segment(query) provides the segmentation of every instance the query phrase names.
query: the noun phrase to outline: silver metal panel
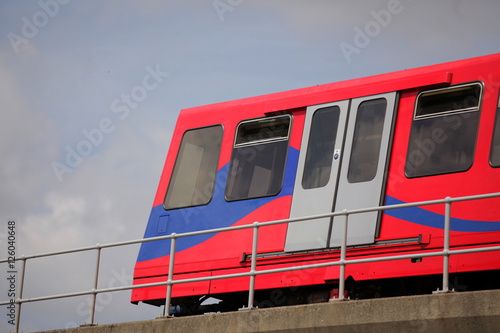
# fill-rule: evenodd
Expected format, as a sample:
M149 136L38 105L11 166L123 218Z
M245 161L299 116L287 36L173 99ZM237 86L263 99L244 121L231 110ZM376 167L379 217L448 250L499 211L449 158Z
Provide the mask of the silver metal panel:
M307 107L303 134L291 207L290 218L294 218L325 213L331 213L336 191L339 168L342 154L342 148L347 116L348 112L349 100L336 102ZM332 106L338 106L340 109L340 113L334 151L331 157L332 161L332 165L328 182L325 186L317 188L308 189L304 189L302 185L302 181L313 116L317 110ZM328 245L328 241L331 224L331 217L317 220L293 223L288 225L287 235L285 245L285 251L289 252L302 250L326 248Z
M334 211L341 211L345 209L352 209L365 208L379 206L383 193L386 163L389 156L389 148L392 129L392 124L394 113L396 92L360 98L352 100L350 113L346 135L346 142L344 148L344 157L342 163L338 185L338 193L335 205ZM387 102L387 106L380 145L380 149L378 163L376 173L372 180L352 183L348 182L348 171L351 155L355 125L359 105L363 102L377 99L385 98ZM369 212L371 213L357 214L349 216L347 245L356 245L374 243L378 217L378 212ZM329 246L336 247L341 245L342 231L342 217L334 218Z

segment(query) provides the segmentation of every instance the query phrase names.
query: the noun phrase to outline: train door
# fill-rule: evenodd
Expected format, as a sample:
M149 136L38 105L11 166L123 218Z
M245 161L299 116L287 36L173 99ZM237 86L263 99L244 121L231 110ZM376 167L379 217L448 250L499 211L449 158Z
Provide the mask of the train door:
M307 107L304 131L298 165L290 216L292 218L329 213L335 211L378 206L382 203L386 178L387 161L394 115L396 92L384 94ZM342 226L339 219L321 218L321 219L290 223L288 227L285 248L286 252L327 248L340 246ZM368 244L374 242L379 218L377 213L366 213L349 216L348 245Z
M349 101L342 101L338 102L307 107L302 143L298 163L290 216L292 218L331 212L335 194L340 163L340 156L349 106ZM288 225L285 251L296 251L300 250L326 248L328 243L331 224L331 218L323 218L317 220L293 223Z

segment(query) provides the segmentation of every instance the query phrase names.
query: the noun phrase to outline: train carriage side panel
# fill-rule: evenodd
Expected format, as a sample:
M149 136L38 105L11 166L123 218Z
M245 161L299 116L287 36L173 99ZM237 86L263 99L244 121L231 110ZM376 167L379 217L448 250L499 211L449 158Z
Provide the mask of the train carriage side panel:
M433 89L414 89L402 92L387 189L386 204L404 203L463 196L497 192L500 192L500 169L492 167L489 162L494 123L497 112L500 75L498 58L490 62L479 62L473 65L453 67L453 80L449 87ZM457 203L452 204L451 217L451 246L466 246L474 244L494 244L500 242L500 198ZM421 234L428 235L431 241L422 247L429 248L437 248L443 245L444 205L437 205L402 210L386 211L382 225L381 236L386 239L395 238L410 234L417 235ZM491 270L500 268L500 261L492 255L489 260L482 260L482 265L475 265L473 270ZM417 109L420 103L428 103L427 110L433 107L436 114L420 117L417 112L428 112ZM457 262L465 258L482 257L480 254L458 256L454 258ZM427 126L430 130L421 130L419 139L411 132L416 130ZM440 114L439 109L448 104L451 108ZM430 274L432 270L419 270L420 274ZM454 162L450 164L450 155L454 153ZM463 264L460 271L468 270ZM458 272L458 266L453 267Z
M178 120L144 237L179 233L288 218L293 201L294 189L302 180L297 172L303 135L307 107L339 101L348 101L387 93L398 94L392 151L385 152L389 155L387 182L380 185L385 192L381 203L390 204L495 192L500 192L500 164L490 163L492 152L500 162L500 143L492 150L493 130L500 132L498 123L500 67L500 54L307 88L184 110ZM252 160L255 154L268 150L256 140L239 137L239 125L246 124L248 132L258 129L259 120L279 119L281 114L291 114L291 131L288 140L282 186L278 192L256 197L231 193L232 172L237 161ZM349 255L361 257L379 256L385 253L404 254L419 250L431 251L442 246L444 209L442 205L385 211L372 243L350 249ZM174 278L217 275L248 270L252 231L248 229L212 235L182 238L177 241ZM171 176L182 150L191 151L197 166L202 163L203 147L188 146L181 149L185 135L195 130L218 127L212 136L220 135L220 151L209 191L197 201L187 205L164 207L167 190L171 187ZM452 247L462 247L474 244L498 244L500 240L500 198L466 203L453 203L452 208ZM273 268L338 260L338 249L326 243L313 251L285 252L287 225L260 228L259 236L259 266ZM404 261L349 265L346 272L356 280L362 280L435 274L442 270L442 258L428 258L419 262ZM165 281L168 271L170 240L143 243L134 272L134 284ZM318 269L259 276L257 288L261 289L316 285L338 281L338 266ZM245 291L248 286L239 279L190 284L174 289L173 298ZM493 255L480 261L474 259L482 255L461 255L451 259L452 271L500 269L500 262ZM134 289L131 301L155 301L164 298L165 287ZM269 177L268 171L252 166L252 174ZM425 106L417 110L415 105L424 102ZM443 104L451 108L439 111ZM271 139L277 144L283 138ZM189 162L184 169L194 166Z

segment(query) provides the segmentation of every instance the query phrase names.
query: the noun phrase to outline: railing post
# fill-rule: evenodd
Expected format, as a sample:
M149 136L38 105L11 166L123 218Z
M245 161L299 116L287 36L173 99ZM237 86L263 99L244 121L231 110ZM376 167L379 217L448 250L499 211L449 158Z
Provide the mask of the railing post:
M97 253L95 270L94 283L92 293L93 291L92 298L92 305L90 313L89 321L89 325L94 325L95 309L97 294L95 291L98 287L98 280L100 261L101 249L100 244L96 244L97 249Z
M172 296L172 285L173 277L174 265L176 246L176 239L177 241L176 233L172 233L170 254L169 266L167 290L165 305L163 316L167 316L166 317L170 316L171 294Z
M20 260L22 260L22 269L20 281L18 297L17 304L17 314L15 324L15 333L19 333L20 320L21 312L21 306L22 304L20 300L22 299L25 273L26 267L26 263L27 259L23 257L22 256Z
M258 236L259 226L258 222L254 222L253 233L252 249L250 279L249 292L248 305L248 309L252 309L254 306L255 282L256 262L257 251L258 246Z
M345 286L345 268L346 252L347 240L348 220L348 216L347 211L345 208L343 211L344 216L343 225L343 230L341 248L341 255L340 259L341 263L340 267L339 286L339 291L338 300L344 300Z
M448 255L450 244L450 235L451 213L451 198L447 196L445 206L445 214L444 237L444 247L443 252L444 250L443 263L443 288L442 292L447 293L449 290L449 253Z

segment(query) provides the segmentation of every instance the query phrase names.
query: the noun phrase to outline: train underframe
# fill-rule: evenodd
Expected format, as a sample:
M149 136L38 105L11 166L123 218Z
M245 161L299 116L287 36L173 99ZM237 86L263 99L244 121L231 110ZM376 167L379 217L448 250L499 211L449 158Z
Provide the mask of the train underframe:
M346 278L344 300L357 300L390 297L421 295L431 294L442 290L443 278L441 274L415 276L357 281L351 276ZM255 291L254 306L258 308L269 308L274 307L317 303L335 301L338 297L339 288L338 281L329 281L324 284L317 285L267 289ZM206 313L235 311L245 308L248 301L248 291L220 294L182 297L172 299L170 314L177 316L186 316ZM492 270L488 271L449 273L449 292L461 292L485 290L500 289L500 270ZM144 301L150 305L161 306L165 304L164 299Z

